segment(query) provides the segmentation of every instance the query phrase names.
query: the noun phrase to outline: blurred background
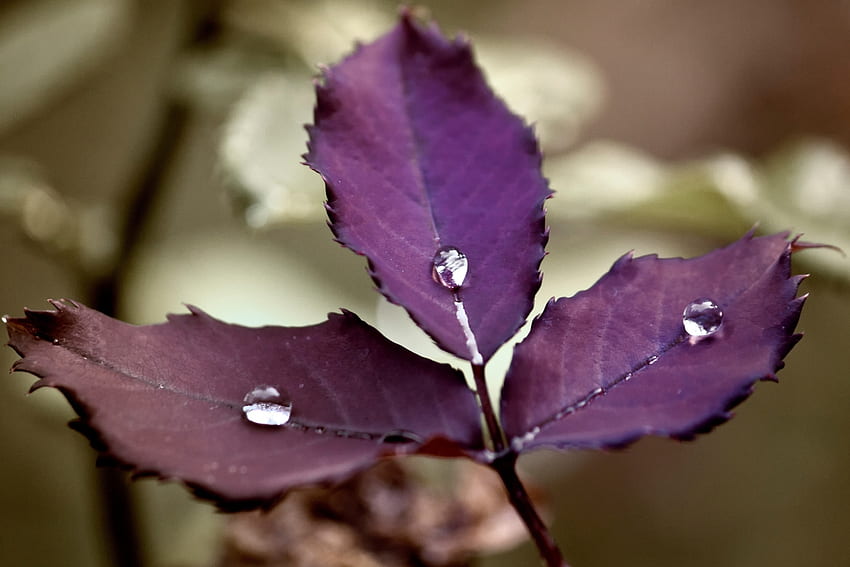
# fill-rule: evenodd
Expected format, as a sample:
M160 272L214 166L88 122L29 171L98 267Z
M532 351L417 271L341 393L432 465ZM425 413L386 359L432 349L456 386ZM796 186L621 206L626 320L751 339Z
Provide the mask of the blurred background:
M357 40L369 41L393 26L396 3L361 0L5 0L0 9L0 312L19 317L24 306L43 309L46 298L70 297L135 323L156 323L188 301L227 321L249 324L313 324L340 307L350 308L398 342L444 360L399 309L377 298L360 259L332 242L325 224L322 184L301 162L317 64L334 62ZM546 156L545 171L558 195L548 202L551 237L539 302L586 288L627 250L671 256L697 255L736 239L758 222L761 234L787 229L850 250L850 2L838 0L599 1L439 1L425 7L446 33L469 35L491 83L513 109L535 124ZM850 260L833 251L808 251L795 256L797 271L813 273L802 289L811 295L799 326L807 335L790 355L779 385L763 384L732 421L692 444L647 439L620 453L533 454L521 462L525 477L545 495L557 538L574 566L850 566L850 350ZM19 373L0 382L0 564L12 566L87 565L201 566L218 564L231 522L175 485L143 481L127 487L123 475L97 468L86 439L63 426L74 414L57 391L24 396L33 378ZM517 533L509 531L474 563L490 567L536 564L536 551L527 543L511 548ZM17 357L4 348L0 360L8 368ZM505 348L494 365L505 368L510 352Z

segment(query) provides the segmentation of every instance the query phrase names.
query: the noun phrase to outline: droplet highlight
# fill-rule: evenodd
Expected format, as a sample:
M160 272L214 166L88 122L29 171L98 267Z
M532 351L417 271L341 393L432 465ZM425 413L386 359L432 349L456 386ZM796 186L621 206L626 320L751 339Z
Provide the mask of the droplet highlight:
M292 403L283 399L278 389L272 386L262 385L254 388L244 396L243 401L242 411L248 421L259 425L276 426L281 426L289 422L292 412Z
M468 260L466 255L457 248L453 246L443 246L436 251L433 260L433 275L435 280L448 289L454 291L460 288L463 284L466 278L468 271Z
M687 334L693 337L703 337L715 334L721 327L723 320L723 312L719 306L710 298L698 298L688 304L685 308L682 316L684 328Z

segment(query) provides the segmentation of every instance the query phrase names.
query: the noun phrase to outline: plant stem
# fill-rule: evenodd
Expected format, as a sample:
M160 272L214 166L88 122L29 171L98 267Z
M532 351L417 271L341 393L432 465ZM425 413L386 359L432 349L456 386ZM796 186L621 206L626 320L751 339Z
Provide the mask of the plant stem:
M517 453L508 447L504 432L496 416L487 386L484 365L472 364L472 370L475 384L493 450L497 456L490 465L501 477L509 500L526 526L539 552L547 567L568 567L554 539L533 505L529 495L516 472Z
M502 453L507 447L503 431L498 421L489 393L486 382L485 369L484 365L472 364L473 376L478 397L485 420L488 433L492 443L492 450L498 454Z
M515 452L511 451L495 459L491 466L501 477L506 489L509 500L525 524L539 552L547 567L569 567L549 530L537 512L525 488L516 472L516 461L518 456Z

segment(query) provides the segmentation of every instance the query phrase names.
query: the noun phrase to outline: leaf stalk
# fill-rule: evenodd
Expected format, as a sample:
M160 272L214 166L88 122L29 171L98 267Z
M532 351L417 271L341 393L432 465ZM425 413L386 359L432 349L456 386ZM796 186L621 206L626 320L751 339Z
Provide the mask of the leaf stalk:
M548 528L536 510L526 489L516 471L518 453L508 446L504 432L496 416L486 383L485 365L472 364L474 381L493 451L497 456L489 465L502 479L509 501L521 518L547 567L569 567Z
M516 472L517 453L511 450L494 460L491 466L500 476L503 482L510 502L524 523L535 544L542 559L547 567L569 567L551 533L534 506L529 495Z
M498 455L506 451L507 445L504 433L499 423L494 407L490 398L486 382L485 365L472 363L472 368L474 381L477 394L484 417L488 435L490 439L492 451Z

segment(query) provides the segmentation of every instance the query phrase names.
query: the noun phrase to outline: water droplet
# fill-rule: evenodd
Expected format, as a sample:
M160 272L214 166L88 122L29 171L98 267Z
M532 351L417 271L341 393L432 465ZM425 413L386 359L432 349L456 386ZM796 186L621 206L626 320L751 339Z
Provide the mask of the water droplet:
M1 318L0 316L0 321L4 324L8 323L8 316L4 315Z
M281 396L279 390L275 387L267 385L258 385L244 396L243 401L247 404L258 402L275 402L280 400Z
M413 432L402 430L395 430L387 433L380 439L381 443L397 444L418 443L422 443L423 439Z
M290 420L292 404L282 404L271 402L257 402L242 407L242 410L248 420L254 423L262 425L279 426L284 425Z
M515 451L519 451L523 449L526 445L534 440L541 431L540 427L535 427L526 433L522 436L516 437L511 440L511 446Z
M482 452L485 462L491 463L496 460L495 459L499 457L499 453L493 451L488 449L486 449Z
M433 270L434 280L451 290L456 290L462 286L466 277L468 270L468 260L466 255L457 248L453 246L443 246L436 251L433 260Z
M693 337L702 337L711 335L717 332L721 325L723 320L723 313L719 306L711 299L707 298L697 298L686 306L683 312L683 325L686 332Z
M246 418L251 422L262 425L279 426L286 424L290 419L292 411L292 403L283 400L277 388L265 385L256 387L245 395L242 410Z

